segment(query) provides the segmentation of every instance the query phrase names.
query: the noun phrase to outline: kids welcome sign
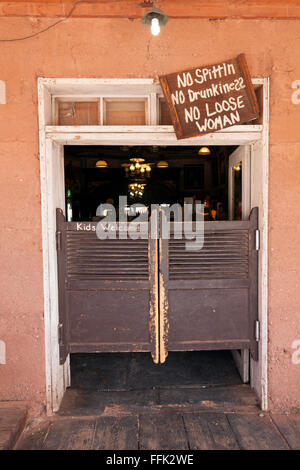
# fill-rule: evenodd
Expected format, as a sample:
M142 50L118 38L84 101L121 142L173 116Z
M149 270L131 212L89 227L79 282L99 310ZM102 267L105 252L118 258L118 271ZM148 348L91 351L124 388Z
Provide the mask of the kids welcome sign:
M159 77L160 82L166 99L177 138L181 139L218 131L231 126L241 124L257 118L259 114L259 108L244 54L240 54L238 57L219 64L201 67L190 70L174 73Z

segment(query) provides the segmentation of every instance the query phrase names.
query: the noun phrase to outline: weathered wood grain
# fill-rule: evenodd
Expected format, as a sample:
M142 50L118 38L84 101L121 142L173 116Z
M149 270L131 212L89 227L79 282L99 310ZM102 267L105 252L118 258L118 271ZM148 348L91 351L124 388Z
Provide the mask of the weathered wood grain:
M136 415L126 415L128 416L115 417L111 416L105 417L100 417L97 421L96 430L93 445L93 449L98 450L138 450L138 421Z
M191 450L238 450L239 446L231 429L225 414L207 413L185 413L183 416L186 429Z
M72 419L68 420L55 421L52 423L47 436L44 442L43 449L48 450L69 450L78 449L86 450L91 448L95 429L95 420L77 420Z
M289 446L294 450L300 450L300 414L292 414L288 415L284 414L271 414L271 418L277 427L288 443Z
M241 449L254 450L288 450L289 448L285 441L282 437L279 432L273 424L269 416L267 415L261 417L257 414L229 414L228 419L231 427Z
M162 413L142 414L139 416L140 436L140 449L151 450L159 449L162 450L188 450L188 443L183 421L182 414L171 412L160 412Z

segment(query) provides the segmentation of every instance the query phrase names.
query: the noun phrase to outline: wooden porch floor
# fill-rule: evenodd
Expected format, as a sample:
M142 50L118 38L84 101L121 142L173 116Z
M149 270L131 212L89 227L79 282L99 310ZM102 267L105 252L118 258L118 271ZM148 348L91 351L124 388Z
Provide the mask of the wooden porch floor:
M242 385L229 352L202 353L176 353L170 356L166 364L162 366L153 365L148 355L81 355L72 358L72 386L66 393L58 414L34 428L28 428L17 444L17 449L71 449L134 450L160 450L275 449L300 449L300 414L285 415L261 413L256 396L247 383Z

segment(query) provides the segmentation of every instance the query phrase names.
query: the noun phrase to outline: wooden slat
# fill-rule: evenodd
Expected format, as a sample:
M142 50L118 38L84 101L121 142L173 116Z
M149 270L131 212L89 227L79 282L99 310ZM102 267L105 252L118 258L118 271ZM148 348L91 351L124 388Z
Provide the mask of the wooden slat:
M67 279L66 289L75 291L86 290L94 291L92 290L100 290L107 291L105 290L118 291L122 290L129 291L149 290L150 286L149 284L149 280L132 279L128 280L121 280L112 276L111 275L111 279L104 279L106 280L98 279Z
M68 340L67 308L66 299L65 283L66 279L66 265L65 261L66 257L66 245L65 228L66 226L65 217L61 209L56 209L57 249L57 258L58 270L57 274L58 278L58 292L59 314L59 322L60 326L59 333L59 356L60 364L64 364L69 353Z
M130 343L123 343L117 340L115 343L104 342L94 343L88 343L83 340L79 343L75 343L70 340L69 347L71 353L102 353L135 352L151 352L151 348L149 343L142 343L138 342Z
M279 450L287 450L288 446L272 422L269 416L260 417L259 415L237 415L233 414L228 416L229 423L242 450L270 450L274 449Z
M222 278L226 279L231 278L248 278L248 258L249 254L248 231L243 230L231 231L210 232L209 236L206 232L204 239L204 245L201 250L192 252L186 250L186 240L179 240L171 238L169 244L169 279L189 279Z
M161 413L145 414L141 414L139 418L140 430L140 450L188 450L188 443L185 431L182 417L180 414L172 413L165 413Z
M300 414L271 414L271 418L281 433L284 437L291 449L296 450L300 450Z
M185 425L191 450L237 450L239 447L225 415L224 414L208 413L184 413L184 419Z
M127 280L149 279L148 253L148 240L117 239L99 240L94 231L83 232L69 231L66 237L66 258L67 280L98 280L113 279ZM75 227L74 222L66 225L71 228Z
M101 417L97 419L97 425L93 445L94 450L138 450L138 426L137 417L133 415L129 415L127 416L119 416L115 417L113 416Z
M43 449L46 450L74 450L72 449L84 450L91 449L95 428L95 420L75 420L70 420L54 421L51 426L46 439L45 438Z

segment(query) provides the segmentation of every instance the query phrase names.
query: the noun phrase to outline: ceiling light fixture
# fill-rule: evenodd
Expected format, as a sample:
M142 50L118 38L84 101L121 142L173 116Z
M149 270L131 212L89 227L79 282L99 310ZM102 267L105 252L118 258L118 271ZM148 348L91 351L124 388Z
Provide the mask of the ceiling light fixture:
M168 162L166 161L159 161L157 164L157 168L168 168Z
M148 163L144 161L146 160L142 158L131 158L129 163L124 163L121 165L125 170L126 177L134 178L135 177L145 177L145 175L148 179L150 176L152 163Z
M106 161L102 160L98 160L95 165L96 168L107 168L108 165Z
M210 149L207 147L201 147L198 152L198 155L202 156L205 155L210 155L211 153Z
M151 28L151 31L152 35L157 36L160 32L161 27L166 25L167 21L168 23L168 18L166 14L156 7L156 3L155 0L154 0L152 9L145 13L141 20L144 25Z

